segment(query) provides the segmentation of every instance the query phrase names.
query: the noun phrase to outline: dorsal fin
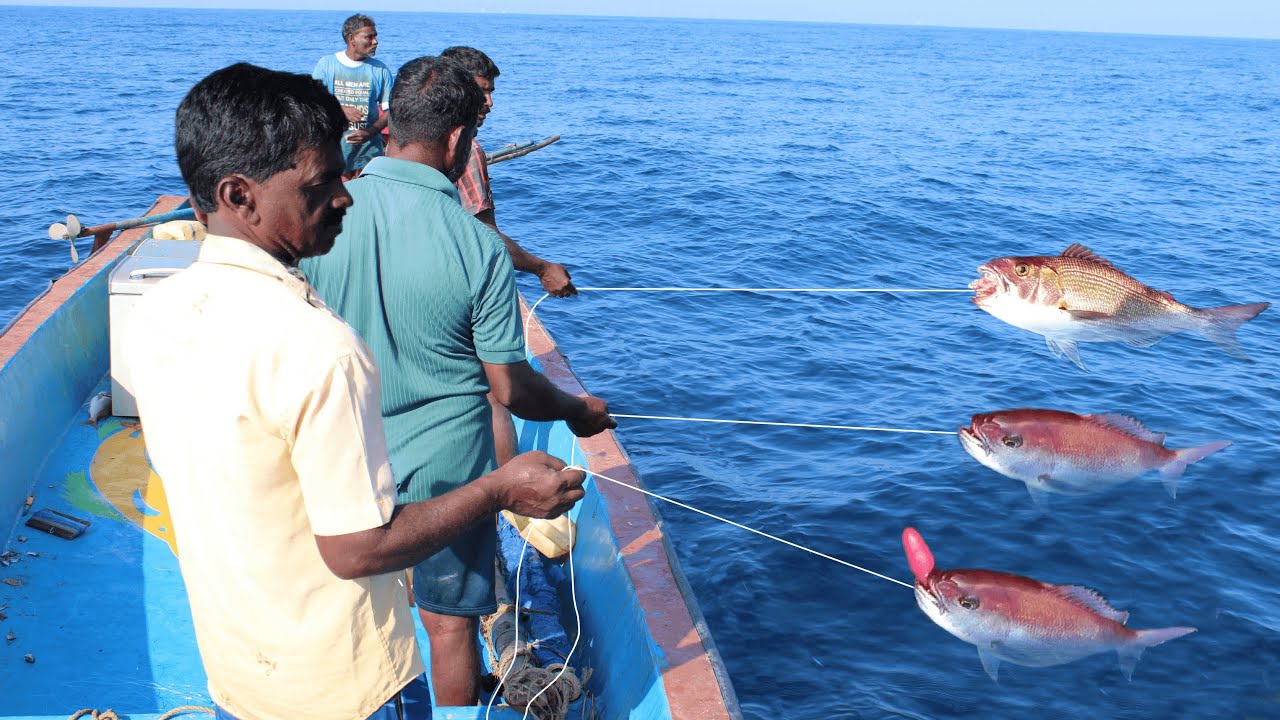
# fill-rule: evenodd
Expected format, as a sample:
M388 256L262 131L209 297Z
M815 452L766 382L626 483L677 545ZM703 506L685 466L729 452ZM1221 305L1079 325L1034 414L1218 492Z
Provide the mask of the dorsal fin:
M1104 425L1127 433L1139 439L1162 445L1167 437L1164 433L1157 433L1149 430L1139 421L1131 417L1117 414L1097 414L1086 416L1094 421Z
M1095 591L1086 587L1070 585L1052 586L1059 595L1086 609L1122 625L1126 623L1129 616L1127 612L1117 610L1109 605L1105 599Z
M1071 245L1061 253L1061 257L1068 257L1086 260L1104 265L1110 267L1115 267L1109 261L1099 256L1087 247L1081 244L1077 243Z

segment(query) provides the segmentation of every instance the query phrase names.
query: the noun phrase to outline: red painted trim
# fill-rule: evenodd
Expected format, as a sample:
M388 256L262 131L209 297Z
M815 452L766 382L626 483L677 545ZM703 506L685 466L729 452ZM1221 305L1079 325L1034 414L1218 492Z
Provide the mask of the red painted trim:
M146 226L124 231L99 251L55 281L50 289L17 318L0 339L0 368L18 351L36 329L53 315L63 303L90 280L99 271L114 261L149 230ZM186 201L186 197L172 196L161 196L145 214L153 215L171 211Z
M682 720L730 720L738 716L731 686L722 690L713 664L712 655L705 646L673 570L661 528L645 495L599 481L596 487L608 502L608 514L613 532L619 543L624 564L636 589L651 634L665 656L662 676L672 717ZM635 487L644 486L612 431L579 440L591 471ZM577 395L586 392L548 332L535 317L529 325L527 343L542 367L543 373L564 391ZM528 306L521 300L522 312L527 316Z

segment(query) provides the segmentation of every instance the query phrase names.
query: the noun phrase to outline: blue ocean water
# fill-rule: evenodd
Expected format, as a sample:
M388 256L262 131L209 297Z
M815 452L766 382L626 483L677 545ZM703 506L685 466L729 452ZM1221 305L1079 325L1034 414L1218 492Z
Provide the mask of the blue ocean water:
M1240 332L1253 363L1236 361L1199 337L1177 336L1148 349L1083 345L1088 374L1049 354L1040 338L1001 323L959 295L586 294L538 308L587 387L621 413L952 430L975 413L1019 406L1130 414L1181 448L1229 438L1234 446L1189 468L1173 501L1154 475L1098 495L1056 499L1049 513L1038 512L1021 485L976 465L952 437L624 420L618 434L652 490L888 575L910 580L899 538L904 525L919 527L942 567L981 567L1096 588L1138 628L1193 624L1200 632L1149 650L1128 683L1109 654L1047 669L1005 665L998 685L985 675L972 648L929 622L906 589L673 507L660 508L748 718L1280 718L1280 478L1280 313L1269 309ZM1082 242L1147 283L1197 307L1279 299L1273 259L1280 236L1280 153L1275 138L1280 105L1280 43L1264 41L839 25L519 16L380 13L381 58L392 67L456 43L484 48L502 68L493 112L480 137L488 147L561 133L560 144L492 170L500 225L532 251L567 264L581 286L860 287L963 288L993 256L1055 253ZM189 85L212 70L239 59L302 72L339 47L342 13L8 8L12 28L0 48L29 69L0 76L0 112L15 120L0 155L8 181L0 189L0 324L68 266L66 247L45 239L45 226L71 211L91 223L139 215L157 194L184 192L171 151L172 112Z

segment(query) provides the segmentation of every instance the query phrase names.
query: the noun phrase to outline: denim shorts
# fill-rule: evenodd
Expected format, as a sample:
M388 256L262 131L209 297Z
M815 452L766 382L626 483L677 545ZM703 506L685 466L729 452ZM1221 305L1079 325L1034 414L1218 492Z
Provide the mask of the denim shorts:
M419 563L413 569L412 581L415 604L422 609L435 614L456 616L475 617L491 614L497 610L495 587L496 527L494 517L488 517L469 528L455 539L453 543Z
M415 678L399 692L394 695L382 706L369 715L367 720L432 720L432 703L428 677L424 674ZM239 720L234 715L215 704L215 720Z

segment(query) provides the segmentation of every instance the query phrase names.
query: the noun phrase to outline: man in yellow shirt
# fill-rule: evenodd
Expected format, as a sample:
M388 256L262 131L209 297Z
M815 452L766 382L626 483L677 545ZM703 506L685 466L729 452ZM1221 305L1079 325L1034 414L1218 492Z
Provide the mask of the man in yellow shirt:
M125 341L150 460L165 484L201 656L219 716L236 720L430 718L430 707L401 572L502 508L542 517L558 516L582 496L583 474L542 453L532 453L437 498L397 507L380 413L380 379L372 358L358 335L322 303L296 270L298 260L331 250L352 197L343 186L339 140L348 124L337 101L311 78L239 64L215 72L197 84L180 104L175 122L178 162L199 218L210 230L195 264L159 284L138 302Z

